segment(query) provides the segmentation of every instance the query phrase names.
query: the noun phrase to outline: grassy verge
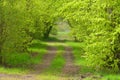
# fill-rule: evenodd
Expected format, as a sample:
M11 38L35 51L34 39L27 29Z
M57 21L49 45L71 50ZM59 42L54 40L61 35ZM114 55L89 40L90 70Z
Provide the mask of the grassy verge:
M1 66L0 67L0 73L5 74L27 74L28 72L28 70L20 68L5 68Z
M39 80L39 79L44 80L79 80L72 77L68 77L70 78L57 75L47 74L44 74L37 76L37 78Z

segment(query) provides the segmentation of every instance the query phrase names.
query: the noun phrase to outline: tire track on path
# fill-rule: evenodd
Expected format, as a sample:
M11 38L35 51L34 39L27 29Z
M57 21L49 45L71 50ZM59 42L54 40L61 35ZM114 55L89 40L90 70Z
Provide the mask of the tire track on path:
M64 58L66 59L66 63L64 67L62 72L64 73L62 74L69 75L77 75L79 72L79 67L73 64L75 63L73 62L74 58L72 52L72 48L67 46L65 46L65 51Z
M46 54L43 56L43 60L41 64L35 65L36 66L32 69L34 70L33 74L39 74L43 72L48 68L49 68L50 65L56 54L57 50L57 48L51 45L47 47L47 51L48 50Z

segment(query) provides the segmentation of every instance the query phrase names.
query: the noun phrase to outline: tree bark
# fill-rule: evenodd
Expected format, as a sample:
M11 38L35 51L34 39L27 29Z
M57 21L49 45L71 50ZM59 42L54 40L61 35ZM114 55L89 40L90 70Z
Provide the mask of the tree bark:
M44 34L44 38L48 38L51 31L53 27L54 26L50 26L45 32Z
M1 4L5 1L3 0L0 2L1 3L0 8L0 64L3 64L4 63L3 59L2 50L5 39L5 34L3 34L4 28L6 25L5 26L5 21L4 14L5 16L4 11L3 4Z

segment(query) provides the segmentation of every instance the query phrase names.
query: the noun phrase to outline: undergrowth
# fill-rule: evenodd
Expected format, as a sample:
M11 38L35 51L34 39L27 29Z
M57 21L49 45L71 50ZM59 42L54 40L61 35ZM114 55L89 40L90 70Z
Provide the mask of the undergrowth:
M4 56L8 56L5 63L6 63L5 67L6 67L6 71L4 67L1 66L0 69L0 73L11 73L12 75L13 72L17 73L22 70L23 72L31 67L31 65L34 65L39 63L42 62L42 57L43 57L46 52L47 54L47 48L46 50L47 44L44 44L46 43L41 41L35 40L31 43L29 50L28 48L28 53L18 53L8 54ZM14 71L16 70L18 70L18 71ZM14 69L15 67L15 70Z

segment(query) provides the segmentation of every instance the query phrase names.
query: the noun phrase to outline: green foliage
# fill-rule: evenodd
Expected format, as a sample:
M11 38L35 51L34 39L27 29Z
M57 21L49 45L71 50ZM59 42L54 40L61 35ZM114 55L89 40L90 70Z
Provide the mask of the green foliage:
M58 32L57 27L58 26L53 26L52 30L51 31L52 36L53 35L57 35L57 30Z
M118 4L120 3L118 0L114 1L110 0L109 1L105 0L104 1L98 0L72 0L74 1L67 2L63 4L64 6L60 8L59 9L59 15L66 19L71 27L72 30L71 34L75 37L75 39L79 41L84 41L82 42L86 43L86 47L84 48L85 52L85 57L88 62L88 65L96 68L97 69L101 69L106 68L104 69L109 69L116 72L119 71L120 67L119 64L120 66L119 47L120 43L119 42L119 20L120 20L118 15L119 15L118 11L120 10L118 7L120 7Z
M25 6L25 2L22 0L21 2L24 4L20 5L19 6L19 1L17 1L13 2L8 0L4 0L2 1L1 2L1 7L2 11L1 15L3 15L1 19L2 23L1 21L2 26L1 24L2 29L1 34L2 38L0 40L2 40L1 44L2 43L0 50L1 48L1 52L0 53L2 54L1 59L2 59L1 63L5 63L5 62L6 57L4 56L10 53L15 53L26 52L27 50L27 48L30 37L28 36L27 35L23 29L25 24L24 21L24 10L26 10L22 7Z
M30 52L28 50L29 46L33 39L42 39L44 36L49 37L49 35L52 29L52 27L54 24L55 15L54 17L55 8L53 4L53 0L45 0L47 1L41 0L35 0L37 1L31 0L15 0L17 1L9 0L1 0L0 3L0 63L3 64L7 64L6 61L7 60L6 55L10 55L12 52L12 55L16 56L20 54L18 53L26 53ZM16 59L12 56L11 56L13 60ZM50 6L51 5L53 6Z

